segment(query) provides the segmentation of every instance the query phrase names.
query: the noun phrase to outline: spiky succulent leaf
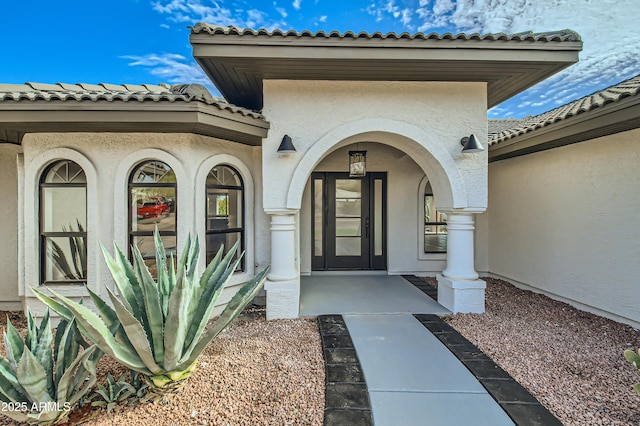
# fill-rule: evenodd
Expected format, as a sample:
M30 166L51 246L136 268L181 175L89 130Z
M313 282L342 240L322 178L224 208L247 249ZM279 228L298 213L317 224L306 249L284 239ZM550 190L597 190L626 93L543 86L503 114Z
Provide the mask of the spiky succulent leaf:
M133 268L119 248L114 243L114 251L115 257L112 256L101 243L101 249L107 265L110 271L116 286L119 292L123 297L123 302L131 312L135 312L139 316L142 300L142 295L136 289L137 279Z
M46 402L53 401L47 390L47 374L43 367L29 350L25 350L16 368L16 376L20 384L25 391L27 396L31 401Z
M222 292L227 281L235 269L240 259L239 259L230 266L237 244L233 248L217 265L214 271L209 275L206 283L200 294L197 298L198 302L195 311L189 313L192 320L189 326L189 330L186 336L184 346L188 356L197 343L198 338L202 335L207 324L211 317L216 301ZM222 248L220 248L218 255L222 253Z
M164 370L155 362L149 342L149 339L145 330L141 323L125 307L110 289L106 288L112 302L121 324L124 329L127 336L132 345L135 349L138 356L145 366L147 370L154 374L159 374Z
M35 341L35 350L32 352L47 374L47 386L49 394L53 396L55 391L53 379L53 360L51 351L51 347L53 340L53 335L51 329L49 310L47 309L37 329L37 335ZM28 309L27 315L33 322L35 324L30 311Z
M116 359L129 368L144 372L148 371L140 358L127 347L117 342L109 329L98 315L89 309L76 302L71 300L52 290L49 290L75 317L79 328L83 335L93 343L97 345L99 349ZM48 300L41 299L46 305ZM55 310L54 306L50 307Z
M624 351L624 355L625 359L631 363L637 368L640 370L640 355L632 350L628 349Z
M25 347L24 341L19 333L15 328L9 319L7 317L7 329L4 335L5 346L7 353L7 357L14 366L15 366L21 357Z
M192 285L186 276L186 270L183 270L178 279L169 300L168 313L164 338L165 351L164 358L164 368L169 371L175 369L182 355L183 347L189 324L189 317L188 312L189 308L189 304L195 302L192 297Z
M73 405L86 395L93 387L97 379L95 368L96 361L91 357L95 358L94 352L98 350L96 346L92 346L88 349L83 350L81 354L73 361L60 379L58 384L57 395L57 400L59 404L67 401ZM82 368L90 374L82 374L78 370ZM82 380L74 380L79 374Z
M152 345L154 359L156 363L162 363L164 358L164 345L163 341L164 327L164 321L161 297L158 287L145 264L140 252L136 247L134 250L134 258L136 267L136 271L139 278L139 283L144 299L144 312L146 315L142 318L136 317L145 321L141 324L143 325ZM164 252L161 240L159 242L160 247L155 248Z
M105 302L102 298L92 291L87 287L89 295L102 319L109 328L115 323L119 321L116 313L114 309Z
M190 351L185 351L185 356L179 366L179 368L189 365L196 361L199 356L209 343L214 340L225 327L239 315L246 306L257 294L262 287L266 279L269 268L267 267L261 272L248 282L233 296L220 316L204 334L195 347Z

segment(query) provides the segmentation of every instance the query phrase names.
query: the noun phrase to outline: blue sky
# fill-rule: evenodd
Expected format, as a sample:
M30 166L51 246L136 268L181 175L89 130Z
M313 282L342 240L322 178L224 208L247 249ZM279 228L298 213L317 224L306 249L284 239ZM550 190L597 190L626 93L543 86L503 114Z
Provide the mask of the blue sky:
M578 64L489 111L489 117L519 117L544 112L640 73L640 33L637 29L640 13L637 0L307 0L151 0L73 1L13 0L0 5L0 83L42 82L140 84L200 82L207 85L214 95L219 95L192 59L188 26L200 21L223 25L253 28L338 31L396 32L513 33L531 30L538 32L571 28L581 34L585 45Z

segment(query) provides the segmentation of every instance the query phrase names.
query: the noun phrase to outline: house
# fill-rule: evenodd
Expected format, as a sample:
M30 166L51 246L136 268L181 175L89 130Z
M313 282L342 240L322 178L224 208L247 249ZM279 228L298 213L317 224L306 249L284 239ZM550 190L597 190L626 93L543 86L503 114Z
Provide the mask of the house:
M197 23L189 35L196 60L225 98L214 98L200 85L0 84L0 192L6 212L0 231L3 246L0 309L43 309L29 289L45 284L73 298L84 296L84 283L98 293L112 284L98 245L137 246L151 265L156 260L151 237L156 225L170 255L182 247L188 234L197 235L202 244L201 269L223 243L227 249L237 242L245 255L226 292L226 297L258 270L271 265L266 288L267 318L291 318L299 315L300 277L308 274L365 273L438 275L440 302L455 312L483 312L485 283L478 276L490 273L632 324L640 321L640 313L630 305L638 292L631 283L638 274L629 257L635 252L633 196L633 136L638 136L638 104L623 108L638 92L609 99L594 98L582 113L554 111L549 121L519 120L494 133L485 111L576 62L583 42L573 31L477 35L255 31ZM573 210L558 181L564 179L561 163L569 163L572 179L584 171L579 202L591 202ZM602 157L597 182L594 167L584 170L573 159L586 147L623 160L624 168ZM587 249L583 233L589 230L594 247ZM571 243L580 244L582 257L577 260ZM581 225L564 227L573 216ZM541 163L549 173L535 176ZM469 149L472 142L486 147L482 150ZM607 271L594 259L606 259Z

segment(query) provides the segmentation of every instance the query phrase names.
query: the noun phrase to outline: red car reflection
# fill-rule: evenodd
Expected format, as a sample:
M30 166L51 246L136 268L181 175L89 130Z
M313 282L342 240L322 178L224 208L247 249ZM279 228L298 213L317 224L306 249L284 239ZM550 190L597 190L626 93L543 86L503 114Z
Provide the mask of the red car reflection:
M157 217L163 214L168 214L170 211L170 205L158 199L145 202L142 206L138 207L137 212L138 218L141 219L155 217Z

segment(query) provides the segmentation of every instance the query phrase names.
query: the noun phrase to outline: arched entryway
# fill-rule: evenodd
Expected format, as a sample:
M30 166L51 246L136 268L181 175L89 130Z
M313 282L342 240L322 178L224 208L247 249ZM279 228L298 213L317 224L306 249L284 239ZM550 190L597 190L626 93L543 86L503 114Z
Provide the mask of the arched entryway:
M297 306L293 306L299 298L299 274L312 273L314 269L383 269L394 275L417 269L421 259L415 251L416 243L403 244L402 239L394 239L392 230L381 229L382 235L389 236L384 267L372 268L372 262L355 266L325 260L324 268L313 267L313 259L316 247L312 249L311 236L314 229L334 233L321 241L325 244L331 239L350 238L352 245L361 244L360 235L336 236L334 222L342 218L335 216L335 203L342 201L336 194L337 182L346 183L349 176L337 174L347 172L348 161L346 154L350 148L367 146L380 156L372 170L373 181L378 178L380 188L392 183L395 209L386 211L386 222L410 232L417 239L417 221L412 218L410 228L404 224L402 186L406 186L412 198L410 208L413 215L417 215L416 190L425 175L429 177L438 209L447 212L454 222L452 244L446 255L447 267L442 278L443 286L451 289L452 296L448 298L446 290L444 299L455 304L461 281L476 282L477 278L473 263L473 214L484 209L469 206L465 170L460 168L460 158L456 158L441 142L439 136L419 127L394 120L372 120L366 119L345 124L334 129L321 137L299 156L291 175L284 209L267 209L271 217L272 272L267 283L267 317L298 316ZM322 209L324 215L333 214L333 218L323 218L325 225L313 225L312 220L314 185L327 185L331 188L322 194L325 204ZM379 166L386 160L389 152L394 153L395 161L403 161L415 169L411 179L400 171L408 167L402 164L391 169ZM362 226L366 223L360 209L354 220ZM354 199L365 194L352 189ZM365 184L371 196L371 181L365 180ZM334 240L331 255L336 256ZM375 207L376 203L368 201L369 205ZM375 250L375 241L369 248ZM345 160L339 167L340 157ZM381 206L390 201L383 199ZM411 247L404 253L405 246ZM325 173L322 178L317 173ZM373 163L374 156L369 156Z

